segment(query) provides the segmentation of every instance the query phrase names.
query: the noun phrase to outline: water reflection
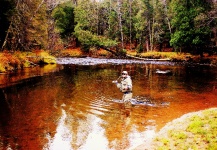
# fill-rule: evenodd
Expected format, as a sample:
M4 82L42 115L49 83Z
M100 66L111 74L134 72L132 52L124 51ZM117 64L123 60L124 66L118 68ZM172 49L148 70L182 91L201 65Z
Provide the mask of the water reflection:
M55 64L49 64L51 65L46 65L42 67L43 66L37 66L33 68L26 68L23 70L18 70L15 72L5 73L1 73L0 76L0 88L3 87L10 86L14 84L21 83L24 81L22 80L28 80L28 79L33 77L42 76L52 72L55 72L62 69L62 66Z
M62 109L62 115L58 122L56 132L53 138L49 135L51 134L47 134L47 136L49 143L48 141L48 146L46 146L42 149L47 150L58 150L62 149L67 150L71 150L72 148L70 142L71 144L72 137L71 133L69 129L66 125L65 122L67 117L66 113L64 109Z
M38 76L27 80L23 80L15 85L8 86L0 88L0 149L5 149L9 148L17 150L24 149L35 149L54 150L58 149L69 150L81 150L92 149L109 150L116 149L120 150L131 149L144 142L148 143L150 138L162 127L168 122L186 113L217 106L217 97L215 88L217 85L217 68L186 66L181 66L157 64L149 64L145 64L99 65L88 66L64 65L62 69L57 68L44 76ZM134 103L130 109L128 116L125 107L121 100L122 95L111 81L115 80L119 75L122 70L128 70L133 80L133 93ZM155 73L158 69L162 71L165 70L170 70L170 74Z
M104 135L105 129L104 129L99 125L102 123L102 119L95 117L97 116L92 115L88 115L87 118L87 124L89 124L89 130L90 130L86 138L86 142L85 140L83 144L79 149L108 149L108 141ZM83 128L82 126L81 124L81 128Z

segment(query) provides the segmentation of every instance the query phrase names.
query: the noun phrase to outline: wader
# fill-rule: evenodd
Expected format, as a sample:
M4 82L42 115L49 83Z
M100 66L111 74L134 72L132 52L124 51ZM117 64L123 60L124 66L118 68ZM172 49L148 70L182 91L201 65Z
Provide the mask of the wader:
M132 97L132 81L130 77L130 76L125 77L127 78L122 78L120 83L117 83L117 89L118 87L123 94L124 94L122 98L122 99L125 103L126 100L126 102L130 100Z
M126 78L121 78L121 80L119 84L116 80L114 83L116 83L117 88L119 88L119 89L123 94L122 99L124 103L124 109L125 107L124 112L125 110L124 114L127 116L129 116L131 112L131 108L132 104L131 106L132 92L132 81L130 77L131 76L126 76Z

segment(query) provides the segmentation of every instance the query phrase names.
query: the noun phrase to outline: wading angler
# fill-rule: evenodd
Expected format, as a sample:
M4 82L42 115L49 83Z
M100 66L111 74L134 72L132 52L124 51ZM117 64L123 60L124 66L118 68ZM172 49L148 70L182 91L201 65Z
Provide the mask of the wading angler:
M130 103L130 101L132 98L132 81L130 76L129 76L127 71L123 71L121 75L117 80L113 81L112 82L116 84L117 88L123 93L122 101L123 99L124 103Z

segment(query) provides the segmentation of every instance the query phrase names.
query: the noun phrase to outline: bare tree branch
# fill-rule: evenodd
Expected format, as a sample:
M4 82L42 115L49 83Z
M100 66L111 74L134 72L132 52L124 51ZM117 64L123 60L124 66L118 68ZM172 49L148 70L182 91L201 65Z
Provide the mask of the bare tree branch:
M34 13L30 19L31 21L35 15L43 4L44 4L44 0L41 1L41 2Z

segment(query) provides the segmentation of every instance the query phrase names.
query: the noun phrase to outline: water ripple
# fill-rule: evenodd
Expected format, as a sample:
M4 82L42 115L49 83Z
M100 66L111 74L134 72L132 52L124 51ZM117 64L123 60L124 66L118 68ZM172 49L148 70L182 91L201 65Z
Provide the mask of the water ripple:
M95 58L88 57L86 58L58 58L57 60L57 64L68 64L85 65L89 65L106 64L118 64L116 65L123 64L162 64L173 65L176 63L165 61L152 61L142 60L126 59L111 59Z

